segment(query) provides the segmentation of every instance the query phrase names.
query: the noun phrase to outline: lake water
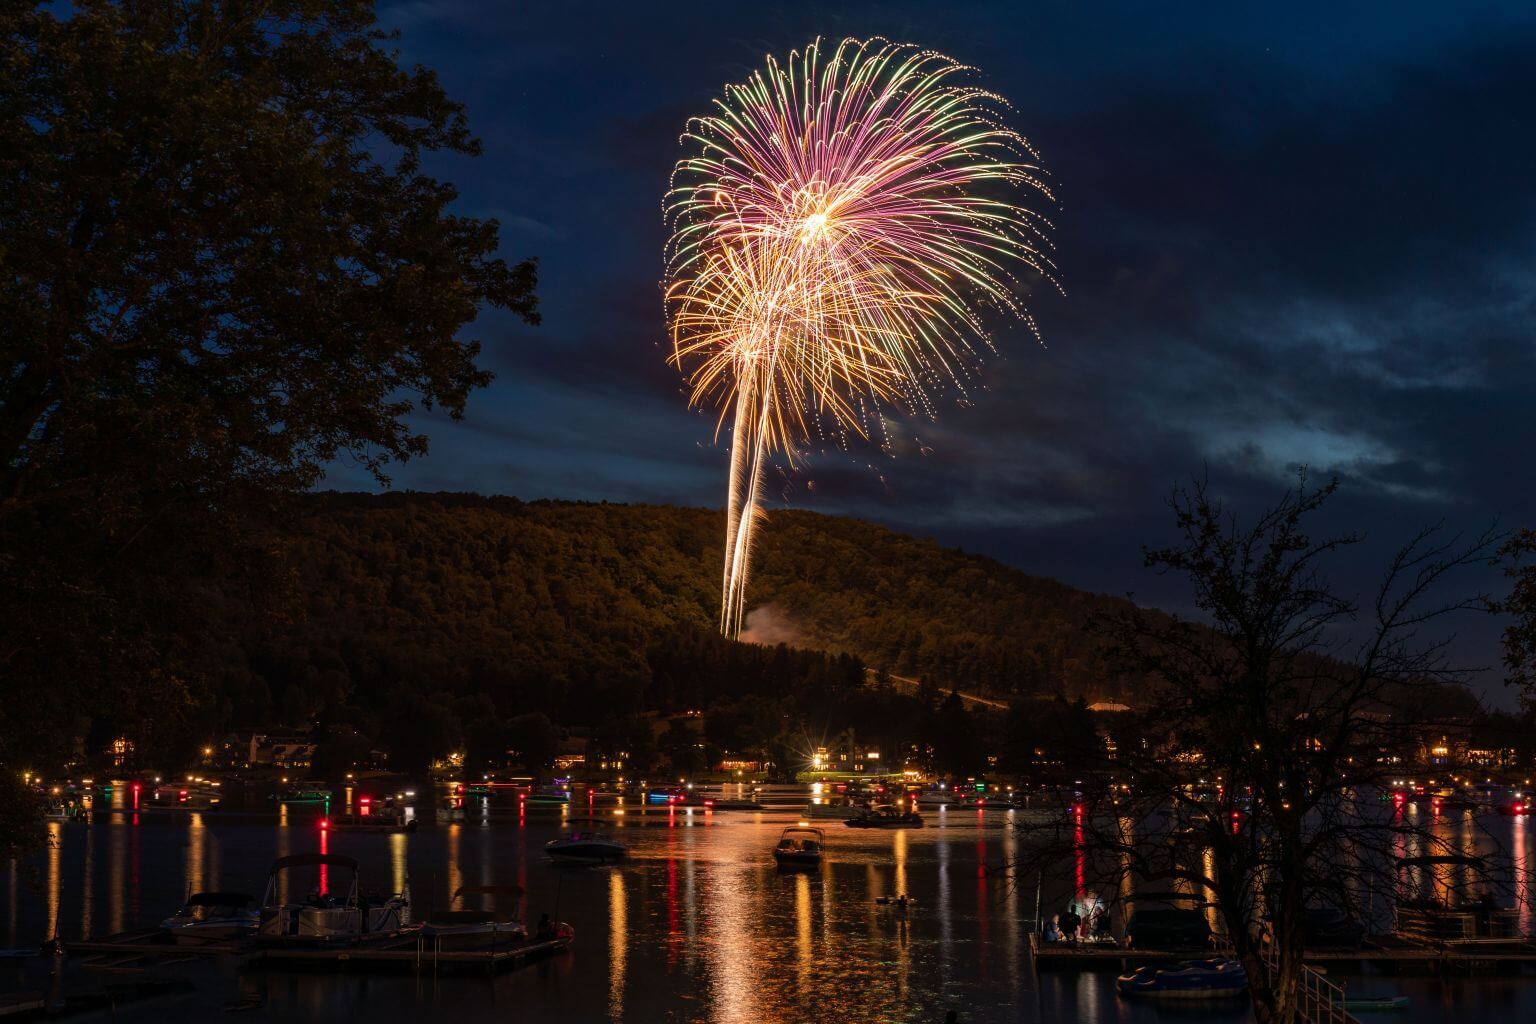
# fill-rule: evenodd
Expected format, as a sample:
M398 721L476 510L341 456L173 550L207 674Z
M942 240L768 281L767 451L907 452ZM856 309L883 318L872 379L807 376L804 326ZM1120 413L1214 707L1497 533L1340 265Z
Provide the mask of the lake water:
M260 893L275 856L324 848L359 859L366 886L394 890L408 883L416 916L445 905L459 886L496 883L525 886L529 921L546 911L575 926L577 939L569 954L515 972L489 977L400 972L351 975L236 970L233 964L203 963L186 969L196 991L118 1010L116 1021L209 1020L240 1003L248 1020L309 1021L367 1018L385 1023L427 1020L629 1021L794 1022L819 1020L942 1022L950 1009L964 1022L1083 1022L1242 1021L1247 1015L1233 1010L1178 1011L1122 1001L1113 991L1113 973L1035 973L1027 946L1037 898L1032 883L1016 887L998 867L1012 855L1017 839L1003 814L928 811L926 828L891 832L851 830L829 821L827 858L819 874L779 874L769 854L781 828L798 820L793 811L715 812L658 809L614 819L605 827L631 847L623 866L573 868L547 863L541 846L559 833L559 814L531 812L520 819L510 805L490 808L503 813L452 825L425 824L415 835L321 834L314 808L284 814L158 816L133 823L127 815L100 816L94 825L54 825L54 848L0 876L0 946L30 946L57 932L66 940L151 925L171 913L189 890L232 889ZM1342 977L1354 994L1408 993L1414 1008L1396 1021L1441 1021L1453 1014L1482 1022L1536 1020L1536 975L1490 978ZM37 986L46 961L0 963L0 989ZM905 919L873 899L903 892L917 903ZM97 980L69 966L71 988ZM1523 850L1528 823L1521 820L1513 844Z

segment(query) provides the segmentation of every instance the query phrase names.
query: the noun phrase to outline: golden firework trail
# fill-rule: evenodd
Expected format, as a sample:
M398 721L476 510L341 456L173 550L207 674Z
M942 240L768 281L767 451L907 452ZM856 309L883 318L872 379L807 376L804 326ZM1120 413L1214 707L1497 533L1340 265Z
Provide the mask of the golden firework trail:
M1021 195L1052 201L1035 150L1003 121L1004 100L967 82L972 70L941 54L883 40L847 40L828 51L819 40L724 90L710 114L690 121L681 141L689 153L675 167L665 203L669 232L666 302L674 362L687 376L691 404L718 406L717 436L730 420L732 459L728 496L721 629L729 637L741 632L752 538L766 463L778 451L793 465L798 447L826 424L868 438L867 419L884 405L933 416L935 394L964 385L980 351L991 347L982 314L999 309L1037 327L1019 302L1021 268L1054 283L1045 218L1017 201Z

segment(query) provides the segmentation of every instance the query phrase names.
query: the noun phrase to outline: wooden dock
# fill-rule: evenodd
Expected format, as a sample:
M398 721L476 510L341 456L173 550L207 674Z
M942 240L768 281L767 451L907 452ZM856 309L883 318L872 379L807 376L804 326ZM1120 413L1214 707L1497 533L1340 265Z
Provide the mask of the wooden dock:
M315 969L339 971L360 971L394 968L409 964L414 970L493 973L513 969L560 954L570 947L573 939L567 936L477 950L438 950L419 936L403 935L395 940L344 947L257 947L243 966L255 969L283 970L294 969Z
M181 946L169 941L161 931L153 929L66 943L66 950L83 969L118 975L141 974L211 957L242 956L241 968L363 970L407 964L414 969L434 971L476 971L491 973L513 969L564 952L575 939L568 933L554 938L472 950L442 950L413 930L379 941L348 945L320 946L260 946L253 940Z
M1412 941L1396 935L1368 936L1359 949L1339 948L1308 950L1304 960L1311 965L1344 964L1371 964L1380 966L1456 970L1512 968L1536 964L1536 943L1520 940L1488 940L1437 944ZM1213 955L1209 950L1167 950L1129 949L1107 944L1045 944L1037 934L1031 934L1030 945L1037 967L1044 969L1085 970L1127 969L1132 966L1152 962L1171 962Z
M110 936L66 942L65 949L70 954L135 955L161 957L192 958L236 954L248 949L248 943L221 942L217 943L176 944L161 930L157 928L118 933Z

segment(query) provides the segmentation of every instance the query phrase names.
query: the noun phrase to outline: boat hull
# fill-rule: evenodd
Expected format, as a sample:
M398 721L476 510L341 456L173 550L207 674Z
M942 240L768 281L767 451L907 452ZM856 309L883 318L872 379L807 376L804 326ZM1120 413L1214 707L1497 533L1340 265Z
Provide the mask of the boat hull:
M1176 967L1144 967L1117 979L1116 988L1121 995L1134 998L1176 1002L1232 999L1246 997L1248 989L1246 973L1237 961L1187 961Z
M818 852L813 854L775 851L774 856L775 860L780 866L789 867L818 867L821 862L821 856Z
M620 847L584 845L545 849L547 854L552 860L576 863L605 863L621 861L626 857L626 851Z
M447 925L425 924L421 930L422 937L437 950L445 952L474 950L508 946L527 941L528 935L522 924L515 922L488 922L483 924Z

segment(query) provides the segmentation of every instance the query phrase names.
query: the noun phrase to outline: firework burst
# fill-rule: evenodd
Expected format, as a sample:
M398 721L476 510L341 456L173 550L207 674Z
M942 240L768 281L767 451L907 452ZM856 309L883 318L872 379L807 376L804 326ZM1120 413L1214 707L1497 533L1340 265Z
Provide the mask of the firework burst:
M709 115L691 120L681 141L690 153L676 165L665 204L669 228L667 308L674 362L690 382L692 404L718 406L717 435L730 421L732 454L722 594L722 631L733 637L741 628L751 543L766 461L779 451L793 465L799 446L825 425L868 438L874 411L886 406L933 416L940 392L964 389L978 354L991 347L983 315L998 310L1036 326L1019 301L1021 268L1054 283L1045 218L1019 202L1022 196L1051 201L1034 149L1003 122L1004 100L967 82L971 70L938 53L880 40L845 40L828 53L818 41L726 88Z

